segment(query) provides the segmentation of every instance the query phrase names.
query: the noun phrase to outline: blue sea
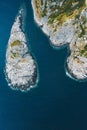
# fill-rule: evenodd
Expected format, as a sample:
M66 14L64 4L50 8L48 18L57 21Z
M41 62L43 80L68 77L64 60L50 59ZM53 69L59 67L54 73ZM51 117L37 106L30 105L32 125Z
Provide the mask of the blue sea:
M67 54L68 51L66 47L62 49L58 50L54 49L50 46L50 42L48 38L35 23L33 17L33 13L31 5L31 0L13 0L15 1L9 0L2 0L4 1L0 1L0 130L87 130L87 82L83 83L79 83L79 82L73 80L66 76L65 71L64 65ZM10 89L5 78L4 70L5 66L5 57L7 46L8 40L9 38L12 25L20 7L22 3L25 3L27 11L26 21L26 25L25 30L29 40L28 46L30 47L32 53L35 57L38 65L39 73L40 77L39 82L36 88L31 89L29 92L25 93L19 91L15 91L11 89Z

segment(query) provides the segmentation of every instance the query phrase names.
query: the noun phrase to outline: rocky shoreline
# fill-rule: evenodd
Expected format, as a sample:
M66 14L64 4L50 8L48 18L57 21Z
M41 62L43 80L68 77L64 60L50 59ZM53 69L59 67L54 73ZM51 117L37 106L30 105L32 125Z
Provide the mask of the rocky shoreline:
M78 25L78 29L71 43L70 44L70 50L71 52L69 56L68 57L66 63L67 61L67 67L69 70L68 74L69 73L71 73L71 76L74 77L80 81L83 80L81 81L86 81L87 79L87 47L86 49L87 45L87 22L86 24L87 20L87 8L85 8L81 13L79 18ZM85 30L79 34L80 30L81 31L80 27L81 28ZM78 36L81 35L83 36ZM84 21L83 19L84 17Z
M27 46L27 39L23 29L24 19L24 15L25 11L22 7L19 11L19 12L12 27L10 37L8 43L6 54L6 66L5 68L6 78L9 85L12 89L17 90L24 91L24 92L29 90L37 85L38 79L37 65L36 62L29 49Z
M83 0L83 2L79 0L75 1L70 1L64 0L66 1L61 0L55 1L57 0L50 1L52 0L32 0L32 5L34 17L34 19L38 25L39 26L41 27L44 33L48 36L51 41L51 44L56 48L60 48L68 44L70 53L67 58L66 61L66 75L70 76L69 77L78 81L86 81L87 79L87 0Z
M50 38L52 45L56 47L60 47L68 43L70 43L75 33L75 28L74 24L75 22L75 18L73 17L69 19L69 18L61 24L57 25L58 24L56 20L52 22L54 23L50 24L49 23L49 17L51 14L51 13L49 10L48 12L45 16L40 18L37 13L36 8L35 1L38 1L36 0L32 0L31 2L33 10L34 19L38 26L40 26L45 34ZM41 0L43 1L45 1L45 0ZM42 1L40 0L38 0L40 1ZM57 4L59 4L58 2ZM41 11L41 8L40 9Z

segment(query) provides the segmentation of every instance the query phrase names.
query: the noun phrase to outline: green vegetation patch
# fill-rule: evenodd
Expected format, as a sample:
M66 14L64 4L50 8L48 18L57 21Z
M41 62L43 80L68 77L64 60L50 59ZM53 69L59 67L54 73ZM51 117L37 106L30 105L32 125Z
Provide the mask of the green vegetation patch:
M84 49L80 51L80 55L86 57L87 59L87 45L85 45Z
M11 42L11 47L18 46L22 45L20 41L18 40L14 41L12 44Z
M17 58L19 57L19 53L17 53L11 52L11 57L12 59Z
M80 39L84 34L85 36L86 31L85 33L85 29L82 25L81 23L80 25L81 33L79 35Z
M61 22L62 23L66 21L68 17L69 19L70 17L73 18L73 17L76 18L78 17L82 10L85 6L85 0L64 0L63 4L61 5L63 6L60 6L56 4L55 6L51 6L50 9L51 9L53 13L51 13L50 17L49 15L49 19L48 23L52 24L55 19L58 23ZM55 12L56 8L58 11ZM55 2L56 0L53 1Z

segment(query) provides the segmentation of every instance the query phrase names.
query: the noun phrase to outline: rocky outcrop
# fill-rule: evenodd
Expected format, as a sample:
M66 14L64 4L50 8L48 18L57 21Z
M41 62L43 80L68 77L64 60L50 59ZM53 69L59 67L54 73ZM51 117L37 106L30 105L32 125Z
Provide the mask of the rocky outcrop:
M24 91L30 90L30 88L32 88L37 84L38 78L36 61L35 60L31 54L29 49L27 45L27 41L26 36L23 29L24 21L24 9L21 8L19 11L19 12L12 27L10 37L8 43L6 55L6 66L5 70L6 74L6 78L11 88L14 89Z
M32 0L32 5L34 13L34 18L37 24L42 27L43 32L44 32L49 36L53 46L56 47L60 47L68 43L70 43L75 33L75 26L76 20L79 16L80 13L86 5L85 2L85 0L81 1L82 0Z
M75 33L75 35L70 45L70 51L71 51L70 55L67 59L67 74L73 78L78 79L76 80L80 79L78 80L83 81L87 79L87 8L85 8L80 15L78 23L77 30Z
M63 46L67 44L69 45L69 54L66 60L66 74L70 77L78 81L83 81L87 80L87 0L47 0L32 0L32 5L34 14L34 18L36 22L42 29L50 38L51 42L54 47L59 47Z

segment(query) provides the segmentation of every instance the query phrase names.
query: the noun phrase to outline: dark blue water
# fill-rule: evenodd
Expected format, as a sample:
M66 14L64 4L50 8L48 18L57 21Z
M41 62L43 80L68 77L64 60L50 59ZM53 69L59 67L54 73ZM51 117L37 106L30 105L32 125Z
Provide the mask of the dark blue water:
M61 50L54 50L50 45L49 39L46 37L40 29L34 22L33 18L33 14L31 6L31 1L30 0L26 0L24 1L26 5L27 9L26 25L26 29L27 35L29 39L29 44L33 53L34 54L38 64L40 76L40 80L38 86L27 93L23 93L18 91L15 91L11 90L7 83L5 79L4 70L3 72L5 65L5 55L7 44L9 38L10 32L11 27L14 21L14 19L17 14L19 8L23 1L19 0L13 0L15 1L7 0L2 0L4 1L0 1L0 130L87 130L87 83L79 83L69 78L65 75L64 66L65 59L67 54L67 50L66 48Z

